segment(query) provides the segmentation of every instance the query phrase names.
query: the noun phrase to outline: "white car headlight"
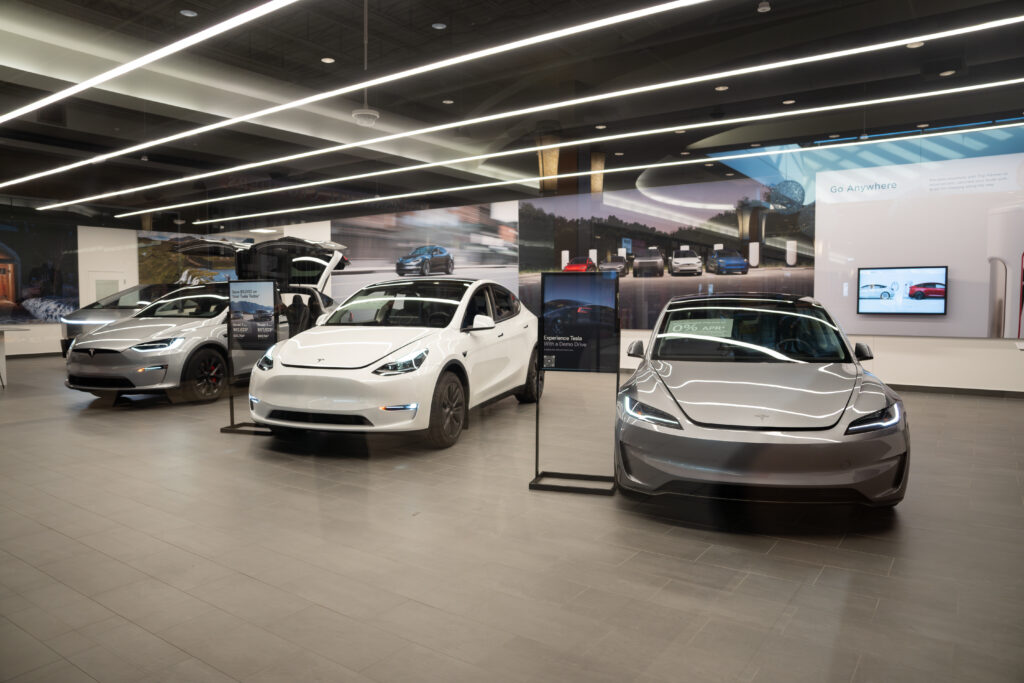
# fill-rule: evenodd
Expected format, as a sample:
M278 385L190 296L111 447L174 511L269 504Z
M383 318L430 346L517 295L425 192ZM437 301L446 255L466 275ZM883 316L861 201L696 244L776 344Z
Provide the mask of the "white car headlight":
M428 349L421 349L405 355L395 360L384 364L372 372L375 374L385 376L403 374L417 370L424 362L428 354Z
M847 434L858 433L883 429L894 426L900 421L901 413L900 405L897 401L883 409L852 421L846 431Z
M256 368L266 371L272 369L274 365L273 354L276 347L276 344L271 346L256 364Z
M637 420L660 426L666 426L678 429L682 429L682 427L677 419L671 415L665 412L626 396L623 400L623 408L627 415Z
M178 347L184 342L184 338L168 338L139 344L131 347L133 351L146 352L170 351Z

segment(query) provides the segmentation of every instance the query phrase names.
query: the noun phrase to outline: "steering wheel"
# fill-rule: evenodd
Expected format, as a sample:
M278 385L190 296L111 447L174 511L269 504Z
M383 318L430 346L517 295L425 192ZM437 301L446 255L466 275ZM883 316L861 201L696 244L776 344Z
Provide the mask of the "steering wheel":
M777 342L776 346L776 350L786 353L796 353L814 357L816 351L815 347L805 340L798 338L786 338Z

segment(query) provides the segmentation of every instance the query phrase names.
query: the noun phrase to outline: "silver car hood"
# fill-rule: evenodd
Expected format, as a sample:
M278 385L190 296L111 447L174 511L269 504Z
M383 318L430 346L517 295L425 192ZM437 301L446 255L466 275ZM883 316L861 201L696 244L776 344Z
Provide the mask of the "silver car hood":
M75 343L75 349L99 348L122 351L142 342L177 337L188 337L195 334L197 330L206 328L212 325L223 325L225 317L223 313L213 318L185 320L180 318L134 317L114 322L94 331L79 337Z
M326 325L312 328L279 345L273 356L285 366L342 369L363 368L379 361L398 350L439 331L435 329L408 327L393 327Z
M749 363L655 361L650 363L687 417L695 422L707 425L762 429L826 429L837 423L842 416L862 376L858 366L851 363L818 364L781 362Z

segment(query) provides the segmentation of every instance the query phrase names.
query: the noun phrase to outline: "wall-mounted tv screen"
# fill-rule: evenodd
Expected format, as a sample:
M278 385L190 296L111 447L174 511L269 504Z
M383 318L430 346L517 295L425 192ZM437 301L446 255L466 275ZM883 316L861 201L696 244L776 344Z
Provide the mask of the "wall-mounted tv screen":
M947 314L947 291L948 269L945 265L932 267L891 267L858 269L858 314L939 315Z

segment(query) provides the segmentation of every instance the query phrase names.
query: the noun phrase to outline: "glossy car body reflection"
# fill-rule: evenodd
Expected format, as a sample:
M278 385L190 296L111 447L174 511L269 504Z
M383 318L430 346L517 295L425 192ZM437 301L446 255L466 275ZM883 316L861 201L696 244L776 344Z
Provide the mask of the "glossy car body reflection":
M615 477L621 488L647 494L677 493L715 498L810 502L853 502L890 507L904 498L908 477L910 446L906 415L899 396L858 362L871 357L867 346L853 346L817 301L792 296L753 294L673 298L662 312L647 352L631 344L630 355L642 355L640 365L618 394L615 451Z
M357 291L318 326L272 348L257 364L250 382L250 412L253 420L281 433L297 429L340 431L425 431L427 440L437 448L454 444L467 420L469 408L513 394L523 403L537 400L536 361L537 320L510 291L495 282L448 278L414 278L377 283Z
M74 339L80 335L93 331L106 324L130 317L147 305L176 289L182 284L146 284L131 287L100 299L61 318L62 332L61 346L62 354L66 357L68 349Z

